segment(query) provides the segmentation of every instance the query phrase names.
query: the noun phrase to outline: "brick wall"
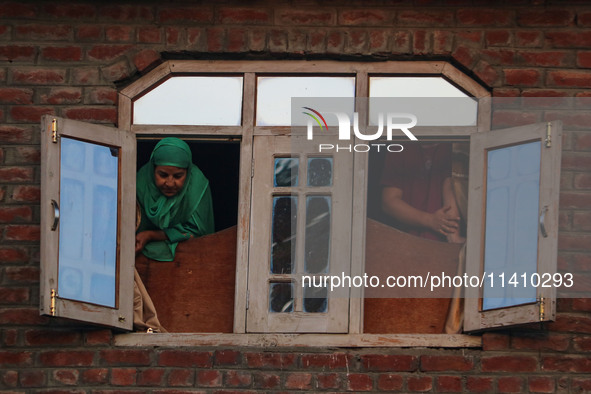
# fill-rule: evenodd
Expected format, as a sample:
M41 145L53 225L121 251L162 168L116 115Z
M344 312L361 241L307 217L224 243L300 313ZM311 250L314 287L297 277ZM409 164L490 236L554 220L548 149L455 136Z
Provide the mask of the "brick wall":
M206 392L291 391L308 390L360 392L364 391L439 392L568 392L591 391L591 301L587 299L560 300L557 320L539 330L524 328L484 334L483 349L348 349L158 348L114 348L110 331L72 325L39 316L39 118L45 114L107 124L117 122L117 86L141 75L164 58L215 58L446 59L491 88L494 96L591 97L591 1L514 0L477 2L468 0L393 2L374 0L341 2L292 1L222 2L156 2L146 0L117 4L106 2L0 2L0 390L23 392L93 392L182 392L191 388ZM566 119L562 171L559 253L560 269L587 272L591 266L591 134L582 127L590 119L579 116ZM494 120L498 126L507 120L501 117Z

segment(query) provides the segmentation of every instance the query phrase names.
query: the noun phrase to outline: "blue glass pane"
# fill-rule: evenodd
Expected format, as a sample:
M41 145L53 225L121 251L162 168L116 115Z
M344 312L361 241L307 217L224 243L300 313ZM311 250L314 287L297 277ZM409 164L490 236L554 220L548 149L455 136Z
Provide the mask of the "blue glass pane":
M59 268L58 279L58 293L60 297L115 308L116 269L117 253L118 182L119 150L95 144L61 137L60 183Z
M487 275L492 273L496 279L504 275L505 287L501 286L500 281L494 282L492 287L488 281L483 294L483 310L519 305L536 301L536 289L527 281L525 287L521 274L530 279L532 273L537 272L537 263L541 141L533 142L489 151L487 161L487 179L484 269ZM516 280L515 285L508 283L512 278Z
M327 313L328 304L327 287L305 287L304 290L303 311L309 313Z
M292 187L298 185L298 180L299 158L276 158L274 166L274 187Z
M278 282L276 283L270 283L269 290L269 311L275 313L288 313L293 312L293 283Z
M308 196L306 202L306 221L305 244L305 270L309 273L313 273L328 272L329 263L331 210L331 196Z
M318 187L325 186L332 186L333 164L333 159L328 157L323 158L308 158L308 186Z
M273 198L272 227L272 242L270 266L271 273L276 274L289 274L294 271L296 242L297 206L297 197L291 196L278 196Z

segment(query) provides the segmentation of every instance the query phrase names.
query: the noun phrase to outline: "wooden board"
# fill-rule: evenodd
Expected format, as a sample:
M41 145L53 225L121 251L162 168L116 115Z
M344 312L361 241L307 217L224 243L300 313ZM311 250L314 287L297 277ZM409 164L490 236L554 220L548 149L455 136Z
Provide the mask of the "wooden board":
M236 225L217 233L179 243L174 262L161 262L150 260L143 255L136 258L136 267L155 305L161 324L170 332L188 332L229 333L233 332L236 261Z
M457 274L458 255L461 248L461 244L451 244L424 239L403 232L368 218L367 224L366 249L366 272L368 276L377 275L383 282L388 275L420 275L425 277L429 271L431 275L440 275L442 271L447 275L453 276ZM429 293L429 288L420 289L420 296L411 298L385 298L389 297L402 297L406 292L386 288L366 289L366 297L364 301L364 333L442 333L451 299L452 289L437 292L433 297L422 297Z

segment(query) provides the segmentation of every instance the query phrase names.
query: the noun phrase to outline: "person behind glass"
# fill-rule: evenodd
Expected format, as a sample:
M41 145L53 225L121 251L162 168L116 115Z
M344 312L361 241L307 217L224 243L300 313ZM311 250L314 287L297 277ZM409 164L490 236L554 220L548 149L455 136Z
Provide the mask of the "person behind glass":
M214 224L211 193L208 180L197 166L192 163L192 154L188 144L177 138L169 137L161 140L153 149L150 159L137 173L136 194L140 219L136 231L135 252L143 254L150 259L164 262L173 260L178 243L195 237L214 233ZM136 271L136 291L134 301L134 325L137 330L165 331L158 321L154 307Z
M460 233L460 215L455 199L451 181L452 150L451 143L428 143L411 142L402 144L404 148L402 152L386 154L381 180L382 190L382 209L390 218L389 223L401 230L428 239L458 243L462 243L466 240Z

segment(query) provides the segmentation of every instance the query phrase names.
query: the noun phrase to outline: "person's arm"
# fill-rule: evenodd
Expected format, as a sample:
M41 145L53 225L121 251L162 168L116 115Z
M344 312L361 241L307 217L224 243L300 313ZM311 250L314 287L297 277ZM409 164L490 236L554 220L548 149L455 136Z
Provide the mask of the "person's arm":
M140 252L144 248L147 243L155 241L163 241L168 239L164 231L160 230L145 230L147 231L142 231L136 234L136 240L135 251L136 253Z
M401 222L410 225L414 227L428 229L446 236L451 233L457 232L459 225L459 215L450 213L451 207L445 205L434 213L430 213L414 208L403 200L403 193L401 189L390 186L384 188L382 194L382 207L385 212Z
M444 207L450 207L448 212L451 217L457 218L458 227L454 231L446 234L447 241L451 243L461 243L465 242L465 238L460 235L459 227L460 215L459 211L453 190L451 178L448 177L444 180L442 193L443 203Z

